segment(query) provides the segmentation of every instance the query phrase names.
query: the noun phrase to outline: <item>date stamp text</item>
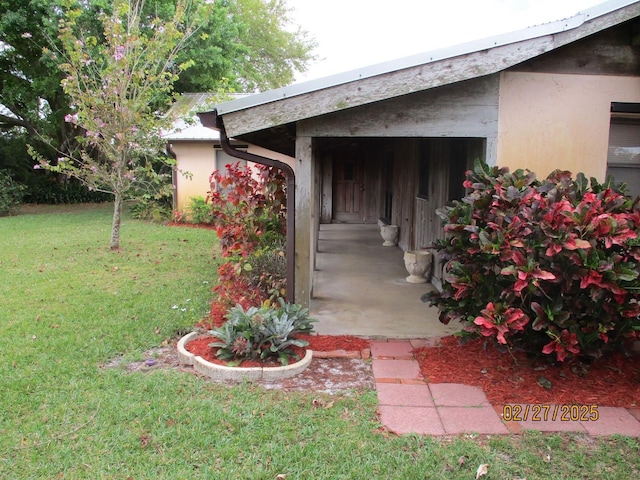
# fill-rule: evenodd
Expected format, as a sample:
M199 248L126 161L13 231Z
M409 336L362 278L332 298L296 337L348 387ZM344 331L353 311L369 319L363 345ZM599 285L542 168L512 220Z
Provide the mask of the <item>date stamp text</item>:
M526 404L522 405L516 404L508 404L503 406L502 416L505 421L525 421L530 420L534 422L539 421L557 421L597 421L599 418L598 405L560 404Z

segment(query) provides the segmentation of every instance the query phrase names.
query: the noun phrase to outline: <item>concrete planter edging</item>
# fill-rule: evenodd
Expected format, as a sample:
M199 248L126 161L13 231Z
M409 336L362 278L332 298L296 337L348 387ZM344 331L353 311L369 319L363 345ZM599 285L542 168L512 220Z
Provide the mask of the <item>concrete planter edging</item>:
M310 350L307 350L304 358L297 362L287 366L269 367L252 367L248 368L238 367L230 367L209 362L200 357L186 350L186 345L200 335L196 332L191 332L180 339L177 345L178 355L180 363L184 365L192 365L195 371L200 373L214 380L221 380L239 381L248 380L253 381L260 380L273 381L292 377L304 371L310 364L314 353Z

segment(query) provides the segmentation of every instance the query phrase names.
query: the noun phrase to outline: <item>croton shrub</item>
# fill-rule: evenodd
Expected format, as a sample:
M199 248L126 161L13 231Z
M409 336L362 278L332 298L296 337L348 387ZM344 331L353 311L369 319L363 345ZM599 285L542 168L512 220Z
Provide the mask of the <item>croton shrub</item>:
M257 307L264 303L271 303L286 294L286 264L284 250L286 239L286 180L282 172L274 168L258 165L252 168L235 164L226 164L226 172L214 171L210 178L211 188L208 199L216 232L219 238L224 261L218 269L218 283L214 290L217 298L212 305L211 316L214 324L222 324L224 316L229 308L239 305L246 309L252 306Z
M520 170L511 173L507 168L491 167L477 161L474 169L468 172L464 185L469 193L460 201L456 201L437 212L444 221L445 239L437 242L436 248L444 262L443 291L425 295L423 299L440 308L440 322L462 321L465 326L462 334L490 337L501 345L549 355L559 361L579 357L598 357L608 350L627 348L640 335L640 201L625 195L623 185L601 184L580 174L574 179L568 171L556 171L540 182L532 172Z

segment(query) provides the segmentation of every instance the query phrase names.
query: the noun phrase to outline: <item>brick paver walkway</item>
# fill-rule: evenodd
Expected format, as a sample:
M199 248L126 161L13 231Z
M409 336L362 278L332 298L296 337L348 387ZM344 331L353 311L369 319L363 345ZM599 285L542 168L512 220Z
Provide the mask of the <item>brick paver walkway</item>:
M421 340L402 341L391 340L386 341L372 341L371 346L372 363L379 403L380 418L383 425L391 431L398 434L454 435L463 433L498 434L518 433L527 430L570 432L581 432L594 435L608 435L617 434L640 437L640 409L632 409L605 407L598 407L598 419L594 421L562 421L559 414L553 421L554 406L550 406L547 421L542 420L542 415L539 411L540 421L533 421L533 405L518 406L521 421L505 421L502 406L492 406L480 388L459 384L427 384L419 371L418 363L413 356L413 347L421 345ZM504 413L514 413L513 409Z

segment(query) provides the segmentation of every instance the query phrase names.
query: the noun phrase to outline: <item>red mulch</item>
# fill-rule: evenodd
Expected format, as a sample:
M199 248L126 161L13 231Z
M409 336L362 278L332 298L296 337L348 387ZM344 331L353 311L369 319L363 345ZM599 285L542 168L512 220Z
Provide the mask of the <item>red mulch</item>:
M228 311L228 306L225 305L216 301L212 301L211 305L209 317L207 320L203 320L195 325L206 330L210 330L221 327L224 323L226 321L225 316Z
M345 335L334 336L330 335L316 335L300 334L295 337L309 342L308 348L314 351L326 352L335 350L356 351L360 352L362 350L370 347L370 341L368 340L353 336Z
M517 365L509 352L500 352L491 344L485 344L484 339L476 339L461 346L457 337L444 337L439 346L416 349L416 354L423 376L431 383L460 383L482 388L491 403L497 405L516 403L594 404L599 406L636 407L640 405L640 357L626 358L619 354L612 354L593 363L585 373L576 362L552 366L545 359L531 360L521 353L513 353L519 363ZM551 382L551 388L545 388L537 382L545 383L545 379Z
M345 350L350 351L359 351L370 346L369 341L357 337L347 336L305 335L298 335L297 338L309 341L308 349L319 351ZM209 346L215 339L210 335L204 334L186 344L185 349L209 362L225 366L227 362L219 359L216 355L217 349ZM265 359L264 361L248 360L244 360L238 367L248 367L281 366L280 362L276 359ZM303 358L306 352L305 348L294 347L290 348L298 355L299 359ZM299 360L291 356L290 364L296 363Z

